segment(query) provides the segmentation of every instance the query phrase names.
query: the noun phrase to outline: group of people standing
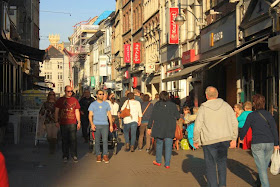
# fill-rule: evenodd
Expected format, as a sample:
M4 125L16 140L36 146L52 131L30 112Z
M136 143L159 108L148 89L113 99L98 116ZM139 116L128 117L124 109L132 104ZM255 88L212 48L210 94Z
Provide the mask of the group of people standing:
M65 86L65 96L55 101L53 97L53 91L48 94L48 100L43 106L40 113L46 116L46 127L50 144L50 150L54 150L55 134L60 126L61 136L62 134L62 144L63 158L66 163L70 154L75 162L77 162L77 144L76 133L81 126L82 121L83 136L86 143L88 140L88 124L94 132L95 140L95 152L97 156L97 162L103 161L109 164L108 151L108 133L113 131L113 123L116 123L119 129L123 129L125 141L125 151L129 151L134 152L136 148L140 151L144 148L143 144L144 134L146 134L146 151L149 151L151 147L151 137L153 137L156 143L156 158L153 162L154 165L161 166L162 160L163 145L165 145L165 160L164 164L165 168L170 168L170 163L173 143L175 135L175 130L179 120L183 118L183 123L193 124L188 127L192 135L190 143L196 150L202 145L206 166L206 173L208 186L226 186L226 180L227 156L229 147L236 147L236 141L238 137L243 145L251 129L252 139L252 144L251 148L259 173L259 177L257 182L263 186L269 186L266 170L268 166L270 158L274 149L279 149L279 142L276 128L276 124L271 114L265 110L265 98L258 94L253 97L253 102L245 102L244 107L245 111L239 115L236 114L230 105L218 97L218 90L214 87L210 86L206 89L205 93L207 101L202 103L200 107L192 107L193 113L192 115L189 107L185 106L182 115L180 115L180 107L170 100L169 92L163 91L155 96L155 100L151 100L150 94L140 94L139 89L132 92L126 91L125 95L118 104L113 93L109 95L101 89L96 92L96 101L91 97L88 90L84 92L84 97L78 102L76 98L71 97L72 89L70 86ZM129 110L129 115L121 118L121 114L125 109ZM103 143L103 155L101 155L100 146L100 140L101 136ZM139 133L138 144L136 147L137 131L139 126ZM218 170L218 181L217 178L217 168Z

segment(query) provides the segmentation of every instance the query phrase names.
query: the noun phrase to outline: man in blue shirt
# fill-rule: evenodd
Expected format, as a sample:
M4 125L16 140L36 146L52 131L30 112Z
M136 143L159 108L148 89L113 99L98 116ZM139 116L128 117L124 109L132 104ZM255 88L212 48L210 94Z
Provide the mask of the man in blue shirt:
M100 137L102 134L103 148L103 160L105 163L109 163L108 152L108 138L109 124L110 122L110 132L114 131L113 130L112 117L110 111L111 109L109 103L103 100L104 95L104 91L98 89L97 94L97 100L90 105L88 109L89 113L89 119L91 127L91 129L96 132L94 132L95 140L95 150L97 157L97 162L101 162L100 143ZM109 118L109 123L108 124L108 120Z

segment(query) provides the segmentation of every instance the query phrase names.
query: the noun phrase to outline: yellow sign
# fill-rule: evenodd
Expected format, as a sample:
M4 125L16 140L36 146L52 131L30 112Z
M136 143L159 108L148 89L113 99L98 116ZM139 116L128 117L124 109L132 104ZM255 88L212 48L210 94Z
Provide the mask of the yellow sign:
M210 46L213 47L214 45L214 33L211 33L210 36Z

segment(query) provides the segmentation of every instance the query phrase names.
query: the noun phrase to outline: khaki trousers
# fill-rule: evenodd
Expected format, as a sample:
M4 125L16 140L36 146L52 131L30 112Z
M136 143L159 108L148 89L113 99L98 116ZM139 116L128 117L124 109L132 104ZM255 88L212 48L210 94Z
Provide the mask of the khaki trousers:
M140 133L139 136L138 144L138 148L141 148L142 150L143 146L143 141L145 130L146 132L146 149L150 149L150 142L151 136L147 134L147 127L148 123L142 123L140 127L139 128Z

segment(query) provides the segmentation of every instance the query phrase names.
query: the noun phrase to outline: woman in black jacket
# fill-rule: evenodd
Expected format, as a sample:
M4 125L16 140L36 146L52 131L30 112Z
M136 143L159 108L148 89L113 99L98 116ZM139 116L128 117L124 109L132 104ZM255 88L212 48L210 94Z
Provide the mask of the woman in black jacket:
M163 145L163 141L165 141L165 166L166 168L170 168L170 161L171 157L172 149L173 138L175 137L176 121L176 120L180 118L180 115L175 104L169 101L169 97L167 92L166 91L162 91L159 96L159 101L154 105L152 115L150 119L149 120L148 127L148 131L147 133L152 135L156 140L156 161L153 161L153 164L159 166L161 165L162 155ZM151 129L152 127L152 131L151 133Z
M255 111L249 114L247 118L244 126L240 132L240 142L242 142L250 126L252 130L252 143L251 148L252 152L258 171L259 175L257 183L258 187L260 185L260 181L263 187L268 187L269 183L267 174L267 170L270 159L274 149L279 149L279 143L277 130L275 121L272 116L269 112L265 110L265 97L259 94L253 95L253 104Z

